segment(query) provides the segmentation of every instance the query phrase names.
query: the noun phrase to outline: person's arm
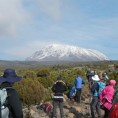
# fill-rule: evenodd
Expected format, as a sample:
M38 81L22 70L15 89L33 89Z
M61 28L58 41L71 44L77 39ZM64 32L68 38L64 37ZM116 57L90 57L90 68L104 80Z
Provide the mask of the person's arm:
M17 92L15 89L9 89L8 92L9 93L8 96L8 102L10 109L11 114L12 113L13 118L23 118L22 106Z
M83 78L82 80L82 84L85 84L85 80Z
M67 91L67 87L64 83L64 91Z
M75 87L76 87L77 81L77 77L74 82Z

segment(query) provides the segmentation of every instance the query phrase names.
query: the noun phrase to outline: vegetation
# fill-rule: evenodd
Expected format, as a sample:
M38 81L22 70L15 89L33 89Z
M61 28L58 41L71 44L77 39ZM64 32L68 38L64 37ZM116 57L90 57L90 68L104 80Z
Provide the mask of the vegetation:
M44 86L43 88L42 84L39 83L38 80L34 79L26 78L28 79L23 79L23 80L15 84L14 86L17 90L19 94L23 104L31 105L32 104L40 103L40 102L42 99L44 95Z
M26 64L25 62L23 67L19 66L19 67L14 65L10 66L10 67L15 69L18 75L22 76L23 78L21 82L15 83L14 87L16 88L19 94L22 101L23 105L28 105L40 103L43 100L51 100L51 92L52 94L51 88L54 83L55 82L57 77L61 75L63 81L68 85L73 84L76 77L78 75L82 76L82 77L85 81L87 83L86 74L86 71L90 68L91 70L95 70L98 72L102 70L102 71L107 72L108 76L111 79L115 79L118 83L118 62L113 62L115 63L109 62L102 62L94 63L96 62L90 63L71 63L52 65L38 66L39 64L38 65L34 67L33 64L31 64L27 62ZM4 69L8 67L8 65L6 66L1 66L0 69L0 74L2 75ZM114 65L114 69L113 67L112 70L110 65ZM86 88L89 86L87 84L83 87ZM33 65L28 67L28 64ZM37 64L36 61L35 63ZM86 91L85 89L84 91ZM16 62L15 63L16 65Z

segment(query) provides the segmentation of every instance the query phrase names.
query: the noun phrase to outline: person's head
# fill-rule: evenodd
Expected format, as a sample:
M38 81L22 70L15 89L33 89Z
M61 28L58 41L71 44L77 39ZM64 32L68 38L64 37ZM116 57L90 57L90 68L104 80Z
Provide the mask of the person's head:
M97 73L95 69L94 71L94 75L97 75Z
M0 77L0 83L7 82L12 84L16 82L21 80L22 77L16 75L16 73L14 69L8 68L5 70L4 71L3 76Z
M102 77L105 77L106 75L106 73L102 73Z
M109 83L109 85L114 86L116 85L116 81L114 80L110 80Z
M63 79L62 78L61 75L59 75L56 80L58 81Z
M101 77L99 81L104 83L106 81L102 78Z

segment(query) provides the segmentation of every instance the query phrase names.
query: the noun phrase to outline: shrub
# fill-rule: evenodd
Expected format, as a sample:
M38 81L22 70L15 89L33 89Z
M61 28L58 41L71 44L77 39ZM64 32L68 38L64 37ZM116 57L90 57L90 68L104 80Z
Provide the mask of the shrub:
M24 79L21 81L17 83L15 83L14 87L16 88L19 94L23 104L31 105L32 104L40 103L40 102L42 99L44 95L44 86L43 88L42 84L39 83L38 80L34 79L31 79L27 78L29 79Z
M49 68L43 68L39 70L38 71L36 75L38 76L36 77L48 77L50 75L50 71Z
M24 75L24 78L34 78L32 79L36 78L36 75L34 71L26 71Z
M45 78L39 77L38 80L45 88L51 87L53 82L54 81L50 78Z

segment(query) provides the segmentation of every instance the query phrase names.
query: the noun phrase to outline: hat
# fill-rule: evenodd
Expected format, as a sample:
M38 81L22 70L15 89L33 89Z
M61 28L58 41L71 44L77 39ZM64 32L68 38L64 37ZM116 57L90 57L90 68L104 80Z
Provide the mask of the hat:
M92 75L92 80L97 81L99 81L100 80L98 75L94 75L93 77Z
M13 83L21 80L22 77L16 75L16 73L14 69L9 68L5 70L3 76L0 77L0 83L7 82Z
M110 80L110 83L109 84L113 86L115 86L116 82L115 80Z

